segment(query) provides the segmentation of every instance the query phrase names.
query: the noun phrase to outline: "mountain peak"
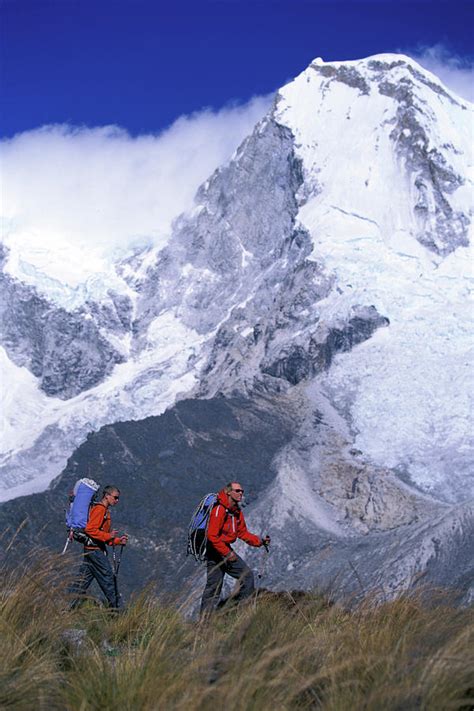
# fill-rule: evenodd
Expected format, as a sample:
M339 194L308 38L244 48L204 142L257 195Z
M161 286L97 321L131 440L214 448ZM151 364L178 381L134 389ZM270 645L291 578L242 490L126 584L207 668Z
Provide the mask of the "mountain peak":
M364 58L355 60L334 60L326 62L320 57L313 60L303 74L310 70L320 71L325 76L334 77L340 81L350 83L358 75L367 82L371 83L381 81L387 78L389 74L393 81L410 81L421 84L457 104L471 106L470 102L458 96L441 82L438 77L418 63L415 59L406 55L397 53L381 53ZM364 86L365 90L368 91L368 86Z
M459 102L435 77L404 55L381 54L367 59L324 63L318 60L279 92L276 110L276 119L291 130L295 137L296 151L305 169L307 193L320 200L325 186L327 201L350 213L351 196L357 194L357 202L366 218L374 223L387 225L387 233L396 230L401 218L411 235L435 254L444 257L460 246L467 246L472 185L465 178L472 151L472 105Z

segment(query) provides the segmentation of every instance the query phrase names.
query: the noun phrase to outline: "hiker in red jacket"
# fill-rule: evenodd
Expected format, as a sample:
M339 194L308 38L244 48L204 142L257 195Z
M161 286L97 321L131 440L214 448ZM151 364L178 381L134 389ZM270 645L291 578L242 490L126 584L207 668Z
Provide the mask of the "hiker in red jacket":
M114 506L119 502L120 490L112 485L107 485L103 491L101 501L93 506L90 510L85 532L89 538L84 547L84 558L79 570L78 578L70 590L71 594L75 596L69 607L74 608L80 601L79 595L83 595L95 578L105 597L110 608L119 608L120 598L117 587L117 579L107 554L107 546L127 545L128 535L117 536L117 531L111 529L110 507Z
M239 588L237 593L233 596L233 600L239 601L251 595L254 590L254 579L252 571L242 558L233 551L231 545L238 538L255 547L266 546L271 542L269 537L262 538L248 531L240 505L244 492L242 486L236 482L231 482L218 493L217 502L210 514L207 535L207 548L206 552L207 568L207 580L201 603L201 615L213 610L217 605L226 573L239 581Z

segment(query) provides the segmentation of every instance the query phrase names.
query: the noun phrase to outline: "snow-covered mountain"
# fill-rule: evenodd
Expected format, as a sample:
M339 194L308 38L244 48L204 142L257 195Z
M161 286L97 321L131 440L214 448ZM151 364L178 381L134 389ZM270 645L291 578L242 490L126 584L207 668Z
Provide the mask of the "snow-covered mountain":
M274 458L275 479L249 510L249 519L267 524L269 511L285 575L290 576L300 528L305 526L345 542L361 536L401 535L409 529L414 551L430 532L424 518L439 522L442 541L473 524L465 503L474 498L472 471L472 401L473 383L470 294L472 287L473 109L412 60L400 55L382 55L359 61L325 63L318 59L278 93L272 108L225 166L220 167L197 192L194 208L177 219L164 249L137 252L116 265L113 285L94 283L91 297L85 285L70 309L57 303L58 285L36 274L35 287L22 283L6 252L2 276L3 326L2 344L4 443L1 480L3 500L43 489L64 469L68 458L89 434L112 422L159 416L180 400L240 395L255 401L262 397L295 413L293 437ZM440 544L427 545L422 567L436 555ZM407 560L399 564L400 585L407 583ZM286 520L296 529L282 541Z

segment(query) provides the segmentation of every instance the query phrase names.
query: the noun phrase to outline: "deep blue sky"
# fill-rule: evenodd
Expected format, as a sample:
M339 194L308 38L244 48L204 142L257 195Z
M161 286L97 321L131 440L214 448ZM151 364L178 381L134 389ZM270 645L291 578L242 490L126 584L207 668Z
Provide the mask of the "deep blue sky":
M271 92L298 73L317 55L326 60L358 58L372 54L441 43L453 53L473 59L474 2L457 0L373 0L369 2L357 0L144 0L0 0L1 26L1 135L6 136L48 123L66 122L78 125L118 124L134 134L159 131L179 116L208 106L218 108L231 101L244 102L253 95Z

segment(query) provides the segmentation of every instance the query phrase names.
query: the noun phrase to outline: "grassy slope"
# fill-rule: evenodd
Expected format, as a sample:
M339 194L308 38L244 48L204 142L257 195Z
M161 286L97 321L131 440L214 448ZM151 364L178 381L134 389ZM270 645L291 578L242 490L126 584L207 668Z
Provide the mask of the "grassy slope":
M473 611L453 608L443 596L433 594L430 599L408 596L377 606L369 599L353 610L327 604L321 596L261 595L258 600L218 614L205 624L187 621L181 613L144 592L118 618L92 603L72 612L67 610L65 561L42 556L13 571L1 570L0 708L119 711L187 709L218 711L222 708L260 711L286 709L368 710L447 709L470 709L474 701L474 684L472 658L474 635Z

